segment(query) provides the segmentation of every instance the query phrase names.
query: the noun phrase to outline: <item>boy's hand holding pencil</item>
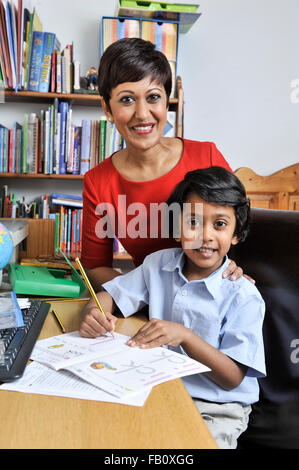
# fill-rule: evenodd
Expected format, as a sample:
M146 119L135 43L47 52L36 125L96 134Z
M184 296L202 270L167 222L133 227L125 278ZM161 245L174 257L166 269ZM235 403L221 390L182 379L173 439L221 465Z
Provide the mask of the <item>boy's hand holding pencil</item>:
M86 285L90 292L92 299L86 306L82 312L83 316L79 330L81 335L85 337L97 337L109 332L113 335L118 318L111 313L114 307L114 303L112 297L106 292L95 293L85 272L80 262L79 258L76 258L76 262L78 266Z

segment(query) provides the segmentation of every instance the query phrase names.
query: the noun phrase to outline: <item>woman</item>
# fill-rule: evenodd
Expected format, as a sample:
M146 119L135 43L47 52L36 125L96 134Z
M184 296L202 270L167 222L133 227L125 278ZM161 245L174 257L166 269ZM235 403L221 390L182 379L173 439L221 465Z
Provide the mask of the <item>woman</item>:
M132 255L135 264L139 265L147 254L161 249L175 246L175 242L161 234L161 227L156 218L154 223L151 210L167 200L176 185L188 171L212 166L221 166L231 170L227 162L213 143L192 141L179 138L164 138L163 133L165 127L172 83L170 66L166 58L151 42L136 38L126 38L111 44L103 54L99 68L99 92L103 99L102 105L107 118L114 123L125 141L125 148L117 152L84 175L83 206L83 232L81 261L95 290L99 291L102 284L120 274L112 268L113 254L113 236L114 230L124 248ZM234 274L233 279L242 275L242 270L232 261L224 275ZM112 226L108 237L105 222L108 213ZM154 230L153 224L158 224L158 229Z

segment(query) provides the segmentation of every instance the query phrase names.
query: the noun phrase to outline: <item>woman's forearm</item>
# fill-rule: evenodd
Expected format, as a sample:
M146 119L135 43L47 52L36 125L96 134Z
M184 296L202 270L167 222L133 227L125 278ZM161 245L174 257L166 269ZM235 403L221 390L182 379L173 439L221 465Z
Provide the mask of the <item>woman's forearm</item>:
M121 273L114 269L110 267L97 267L99 268L90 269L86 269L86 273L95 292L99 292L101 289L102 284L109 281L118 276L122 274Z

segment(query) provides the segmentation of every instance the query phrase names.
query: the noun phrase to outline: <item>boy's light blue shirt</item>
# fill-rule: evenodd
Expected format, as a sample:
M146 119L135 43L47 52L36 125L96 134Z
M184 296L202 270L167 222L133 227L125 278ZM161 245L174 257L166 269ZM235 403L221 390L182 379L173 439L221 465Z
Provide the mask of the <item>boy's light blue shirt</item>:
M125 317L132 315L146 305L149 305L149 317L176 322L184 325L210 344L231 358L248 367L247 373L240 385L234 389L229 391L223 389L202 374L193 375L183 379L185 386L192 397L220 403L231 402L239 402L244 405L256 402L259 397L259 389L257 378L265 376L265 363L262 330L265 308L264 302L256 287L243 276L234 282L221 277L229 262L227 258L220 268L205 279L188 281L182 273L185 255L181 248L175 248L158 251L147 256L142 265L125 275L117 277L103 285L104 289L109 292ZM170 349L186 354L181 347Z

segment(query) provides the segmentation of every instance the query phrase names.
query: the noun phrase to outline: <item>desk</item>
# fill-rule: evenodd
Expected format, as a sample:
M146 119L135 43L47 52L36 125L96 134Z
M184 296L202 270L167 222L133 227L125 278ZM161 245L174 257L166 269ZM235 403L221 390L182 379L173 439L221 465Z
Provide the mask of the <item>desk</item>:
M180 378L154 387L143 407L138 407L68 398L37 395L5 391L0 391L0 410L1 422L5 424L5 432L0 433L0 448L13 449L172 449L207 449L218 448ZM52 301L52 303L68 332L78 330L80 313L87 300ZM145 321L144 317L136 315L127 319L119 319L116 330L122 334L133 335ZM39 339L57 335L61 332L53 315L48 314Z

